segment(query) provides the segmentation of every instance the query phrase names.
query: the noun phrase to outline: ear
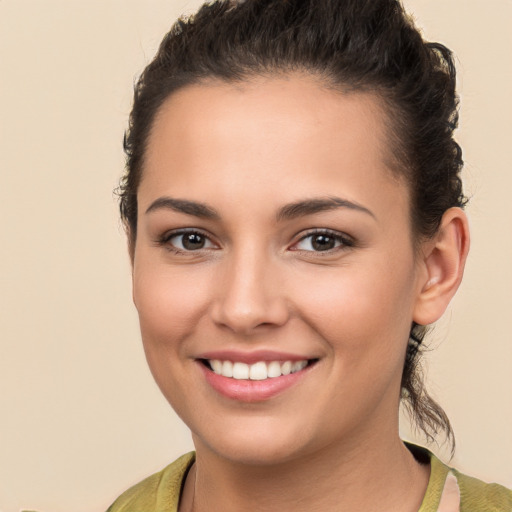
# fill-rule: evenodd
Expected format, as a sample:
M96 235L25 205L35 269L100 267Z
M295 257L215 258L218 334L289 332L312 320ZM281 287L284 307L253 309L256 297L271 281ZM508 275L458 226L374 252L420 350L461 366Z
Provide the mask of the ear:
M418 293L413 314L413 319L417 324L426 325L433 323L441 317L458 288L462 278L469 247L469 229L467 217L460 208L451 208L444 213L438 232L434 237L424 242L422 248L419 264L423 267L419 273Z

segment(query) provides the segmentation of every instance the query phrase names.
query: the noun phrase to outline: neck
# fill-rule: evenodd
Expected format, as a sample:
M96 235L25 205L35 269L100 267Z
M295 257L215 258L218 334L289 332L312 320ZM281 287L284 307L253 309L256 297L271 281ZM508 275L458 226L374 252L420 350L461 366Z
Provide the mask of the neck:
M252 465L231 461L217 455L204 446L197 445L197 461L187 480L179 512L254 512L292 510L298 512L316 510L337 512L359 510L367 512L390 510L398 512L413 512L419 509L428 482L429 468L418 464L397 436L387 439L366 438L364 443L353 444L346 442L335 449L330 446L311 455L272 465Z

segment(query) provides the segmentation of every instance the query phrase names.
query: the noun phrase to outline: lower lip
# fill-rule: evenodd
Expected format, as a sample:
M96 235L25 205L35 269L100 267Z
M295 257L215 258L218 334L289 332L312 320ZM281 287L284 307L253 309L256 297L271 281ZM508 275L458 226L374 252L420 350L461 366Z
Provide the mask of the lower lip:
M272 398L290 388L303 378L308 371L309 366L302 370L288 375L262 380L240 380L226 377L217 374L207 368L201 362L197 362L204 374L207 381L215 391L228 398L244 402L260 402Z

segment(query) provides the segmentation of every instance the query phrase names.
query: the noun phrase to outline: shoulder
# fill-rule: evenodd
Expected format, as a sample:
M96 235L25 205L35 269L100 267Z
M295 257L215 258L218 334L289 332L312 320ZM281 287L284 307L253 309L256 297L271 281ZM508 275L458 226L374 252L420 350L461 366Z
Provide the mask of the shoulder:
M124 492L109 508L106 512L132 512L135 510L144 510L144 512L170 512L177 511L178 504L183 481L185 476L195 460L195 454L191 452L179 458L161 471L150 476Z
M440 511L453 512L512 512L512 491L496 483L487 483L480 480L463 474L445 464L433 454L424 448L406 443L409 449L420 463L430 463L431 472L429 481L422 505L419 512L436 512Z
M491 512L512 512L512 490L508 489L503 486L496 483L487 483L475 478L462 474L455 469L452 473L456 476L458 485L460 490L461 506L461 512L468 511Z

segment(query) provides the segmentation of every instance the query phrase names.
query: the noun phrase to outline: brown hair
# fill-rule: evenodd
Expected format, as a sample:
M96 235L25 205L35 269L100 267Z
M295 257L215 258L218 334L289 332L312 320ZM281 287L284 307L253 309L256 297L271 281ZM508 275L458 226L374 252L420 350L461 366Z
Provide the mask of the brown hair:
M371 91L383 99L388 111L390 139L396 172L405 179L411 189L411 215L413 231L417 238L434 236L444 213L449 207L466 205L459 176L463 164L460 147L453 138L458 119L455 85L455 69L451 52L440 43L425 42L398 0L219 0L204 4L194 16L178 20L164 38L155 57L142 73L135 87L134 103L125 137L126 171L120 186L120 209L132 250L137 240L137 192L143 171L145 150L155 115L166 98L180 88L209 79L236 82L258 75L303 71L318 76L325 85L346 91ZM444 431L454 448L453 430L445 413L424 389L419 362L425 327L413 324L404 364L401 399L418 426L431 441L439 431Z

